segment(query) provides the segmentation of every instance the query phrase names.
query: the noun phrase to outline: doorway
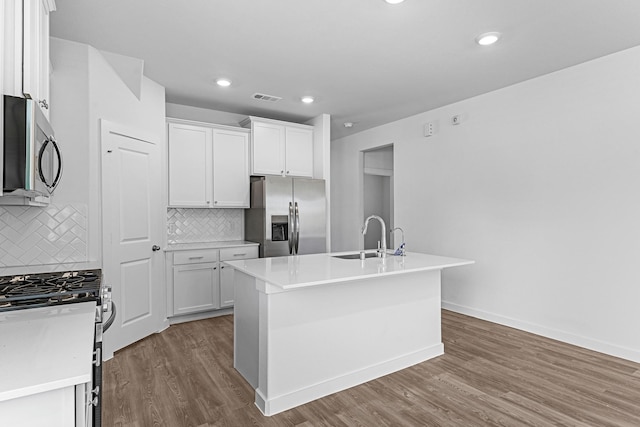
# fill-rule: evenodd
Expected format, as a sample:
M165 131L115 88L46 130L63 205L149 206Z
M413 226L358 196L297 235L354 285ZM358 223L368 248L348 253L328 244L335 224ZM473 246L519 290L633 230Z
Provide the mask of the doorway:
M384 221L387 228L386 239L388 249L393 248L393 237L389 233L393 224L394 199L393 190L393 145L386 146L363 152L363 222L370 215L379 215ZM367 233L364 237L364 249L376 249L381 238L381 226L378 221L370 221Z

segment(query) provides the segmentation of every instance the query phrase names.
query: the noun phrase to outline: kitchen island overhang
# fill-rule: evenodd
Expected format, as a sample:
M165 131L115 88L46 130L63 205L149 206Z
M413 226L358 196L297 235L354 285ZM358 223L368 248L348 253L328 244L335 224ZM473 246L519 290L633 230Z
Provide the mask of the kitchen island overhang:
M362 260L345 260L326 254L319 254L228 262L235 270L234 343L234 366L256 391L255 403L265 415L271 415L408 367L443 354L444 348L441 339L441 312L440 281L442 268L468 265L474 261L409 252L405 257L369 258Z

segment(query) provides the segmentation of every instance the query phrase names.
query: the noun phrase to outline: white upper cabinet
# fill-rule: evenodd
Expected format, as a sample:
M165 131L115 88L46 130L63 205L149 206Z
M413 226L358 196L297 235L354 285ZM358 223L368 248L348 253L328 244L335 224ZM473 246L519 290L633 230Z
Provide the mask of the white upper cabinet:
M15 96L24 96L34 99L40 107L46 117L49 117L50 106L49 89L50 68L49 47L49 13L55 10L55 0L5 0L3 4L3 20L2 54L3 94Z
M257 175L284 175L285 137L285 130L283 126L266 123L256 122L252 124L252 174Z
M250 199L249 164L249 136L247 132L231 130L213 129L213 193L214 207L249 207Z
M169 123L168 128L169 166L169 205L179 207L211 207L213 178L212 170L212 129L198 126L176 123Z
M313 177L313 126L304 125L254 117L249 117L240 124L251 129L251 175L275 175L290 176Z
M49 0L24 0L24 29L23 52L23 75L22 88L23 94L35 100L41 108L45 116L49 117L50 103L49 91L50 68L49 45L49 12L55 9L55 4Z
M168 147L169 206L176 207L207 208L240 208L249 207L249 138L247 130L209 124L174 120L169 120L168 125Z
M285 141L285 159L286 175L312 177L313 171L313 129L293 127L286 127L285 132L286 136Z

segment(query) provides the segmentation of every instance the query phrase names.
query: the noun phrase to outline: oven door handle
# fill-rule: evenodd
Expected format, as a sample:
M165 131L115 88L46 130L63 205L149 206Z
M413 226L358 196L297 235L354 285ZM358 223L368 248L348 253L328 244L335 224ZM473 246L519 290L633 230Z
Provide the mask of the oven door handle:
M110 327L114 321L115 320L116 312L116 305L112 300L111 303L111 314L109 318L106 322L103 323L103 332L106 332Z

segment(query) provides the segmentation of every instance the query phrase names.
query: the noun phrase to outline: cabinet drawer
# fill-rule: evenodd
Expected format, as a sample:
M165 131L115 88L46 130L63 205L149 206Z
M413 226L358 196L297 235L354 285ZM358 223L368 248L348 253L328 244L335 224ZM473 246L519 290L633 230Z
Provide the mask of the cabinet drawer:
M174 265L179 265L199 263L205 263L214 262L218 261L218 250L200 250L196 251L178 251L174 253Z
M258 246L246 246L242 247L227 248L220 249L220 261L229 261L234 260L245 259L258 258Z

